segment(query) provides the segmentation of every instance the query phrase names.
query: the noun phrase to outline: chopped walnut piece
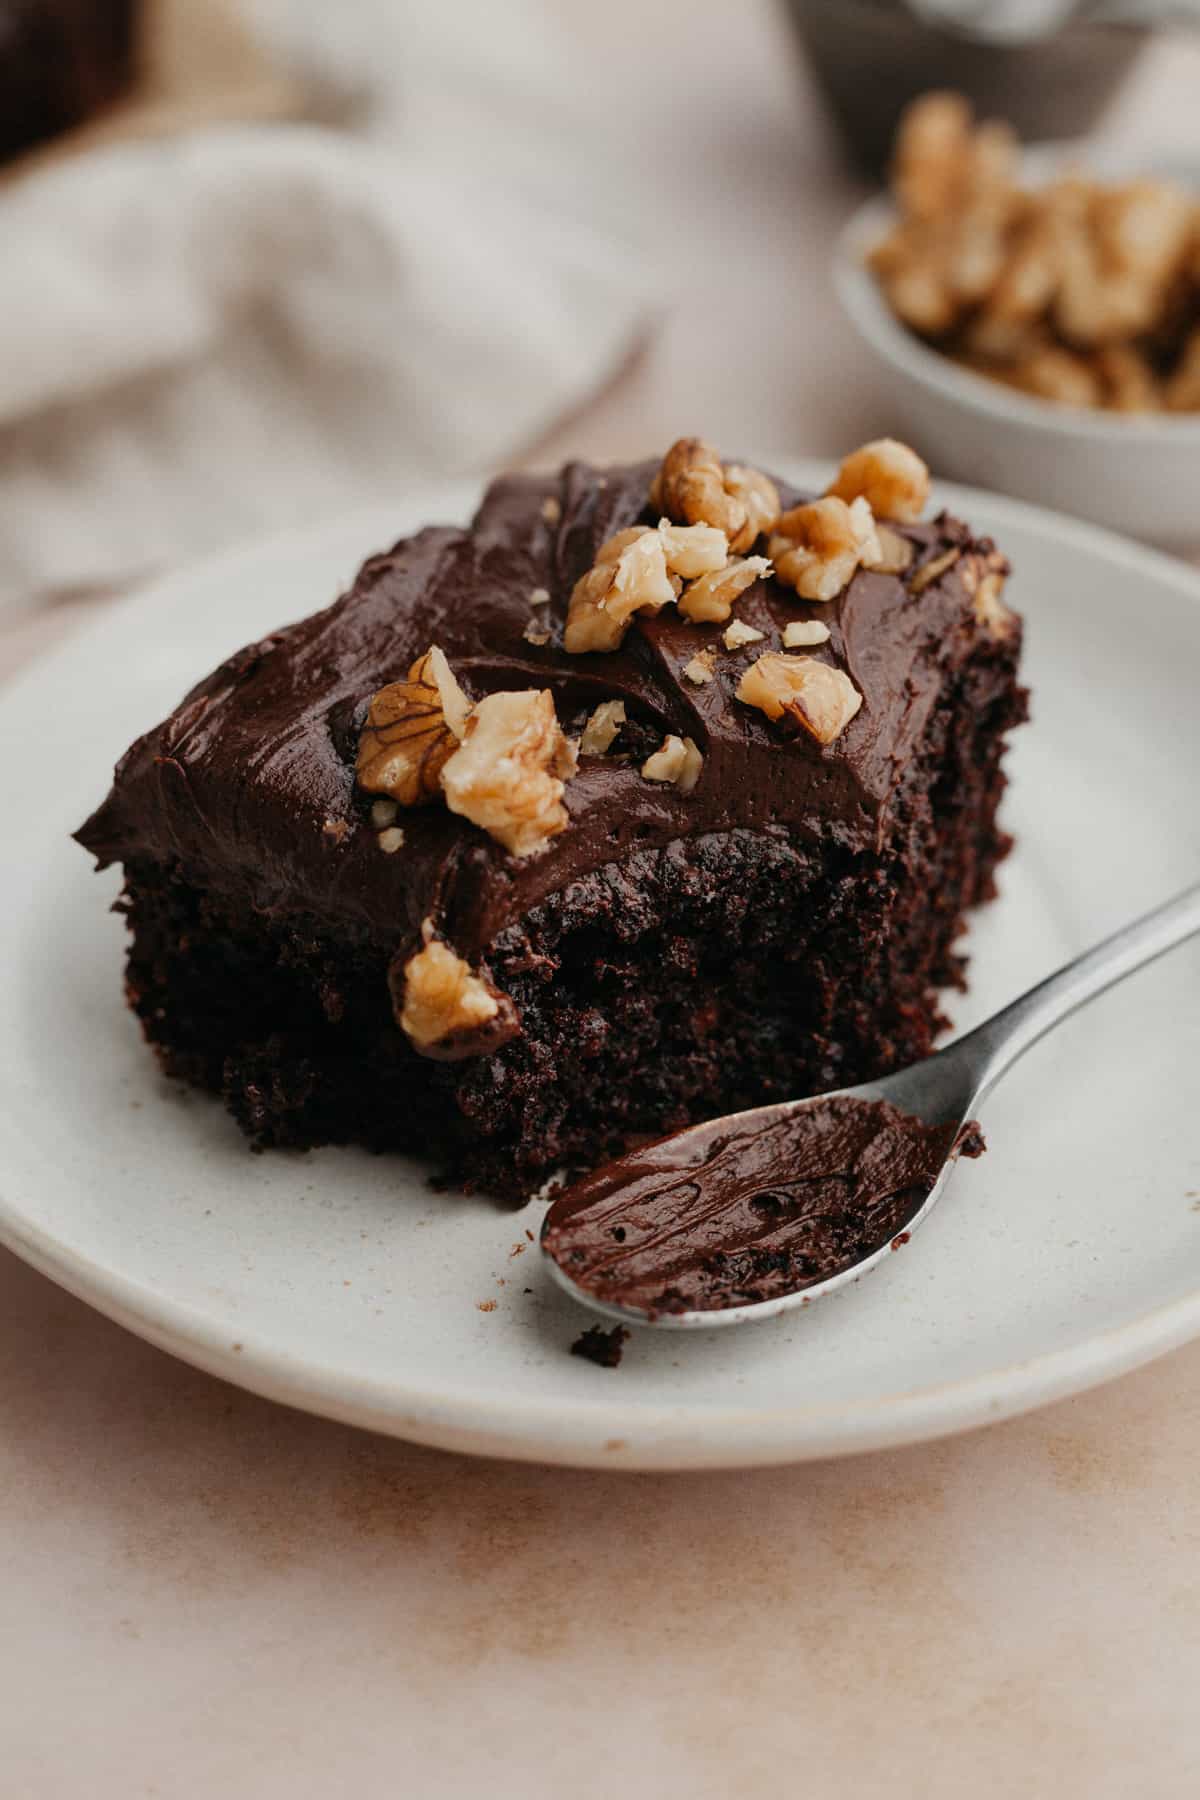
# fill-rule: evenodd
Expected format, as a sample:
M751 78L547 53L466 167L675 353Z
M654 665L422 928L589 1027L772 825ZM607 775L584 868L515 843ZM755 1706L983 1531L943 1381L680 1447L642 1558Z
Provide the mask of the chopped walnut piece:
M397 814L397 803L388 797L374 801L370 809L370 817L372 825L377 829L384 829L394 824Z
M723 642L726 649L732 651L763 640L765 633L736 618L723 633Z
M735 554L741 554L750 549L761 535L774 529L782 508L778 490L774 482L762 472L748 466L729 464L724 467L724 486L727 493L742 504L746 513L746 524L731 541L730 548Z
M919 519L929 499L930 474L926 464L911 448L894 439L886 438L866 443L842 461L835 479L826 492L849 503L860 497L866 500L874 514L881 518L910 522Z
M922 592L958 562L962 553L960 547L952 547L924 564L912 577L909 584L910 590L914 595Z
M402 828L391 826L379 832L377 840L378 846L385 854L394 854L402 847L405 841L405 834Z
M470 714L462 743L441 770L443 791L450 809L484 828L516 857L533 855L569 823L562 801L565 779L574 773L577 753L560 729L549 690L494 693L479 701Z
M819 621L792 620L785 625L783 633L783 645L788 649L814 646L827 641L831 636L829 626Z
M993 551L985 556L975 552L963 558L962 571L963 586L972 598L975 617L993 638L1007 637L1015 626L1015 616L1001 598L1008 572L1007 560L998 552Z
M737 699L762 711L773 721L787 714L824 746L834 741L862 706L862 696L844 672L810 657L790 657L770 651L759 658L743 676L737 690Z
M435 646L412 664L406 681L391 683L373 696L359 742L356 769L357 782L365 791L386 794L404 807L421 804L438 798L442 768L457 748L470 706L440 649Z
M715 677L715 657L711 648L699 652L684 666L682 672L686 679L698 686L712 682Z
M870 506L861 498L849 504L841 497L830 496L794 507L780 518L776 535L768 542L778 578L795 589L802 598L828 602L843 590L860 564L880 553Z
M1165 398L1168 409L1174 411L1200 410L1200 329L1195 329L1187 340L1182 357L1165 385Z
M548 625L535 617L527 622L522 632L523 640L536 647L542 647L551 641L551 631Z
M771 528L780 511L779 493L769 478L757 470L740 465L723 467L715 447L700 438L680 438L668 451L650 489L651 504L679 524L705 524L723 530L735 555L749 550L762 532Z
M549 525L555 526L560 522L562 514L561 504L556 496L548 496L542 501L540 510L542 519Z
M1150 333L1168 305L1168 290L1186 258L1194 227L1194 203L1188 194L1164 182L1144 180L1107 188L1093 186L1074 228L1064 234L1060 244L1061 280L1055 304L1055 319L1064 336L1075 345L1089 347Z
M723 530L704 524L680 526L663 517L657 529L663 544L666 566L670 573L689 580L723 569L728 559L728 541Z
M640 611L656 612L677 598L678 586L668 570L663 539L657 531L631 526L600 546L595 565L576 582L568 608L564 645L569 652L610 651L619 647L633 615Z
M538 608L549 604L551 597L549 590L541 585L530 590L528 597L528 603L531 608Z
M772 573L772 564L767 557L754 556L731 560L724 568L691 582L685 589L678 602L678 610L682 616L696 623L724 623L730 619L734 603L755 581Z
M1095 367L1106 392L1106 406L1120 412L1143 412L1161 409L1162 401L1157 377L1147 357L1132 345L1116 343L1105 346L1096 353Z
M1101 384L1089 361L1071 351L1055 346L1048 346L1034 352L1014 365L1010 372L1013 384L1036 396L1062 404L1084 407L1099 406L1102 396Z
M580 740L580 753L586 755L603 755L607 753L626 720L625 703L619 700L610 700L601 703L593 710L585 724Z
M1037 186L1020 186L1012 130L995 122L975 126L965 100L940 92L920 98L904 114L897 136L892 186L902 216L866 257L896 315L968 368L1049 401L1126 413L1159 411L1194 402L1172 401L1167 386L1194 318L1200 271L1200 212L1194 192L1166 181L1145 177L1120 183L1103 182L1072 171Z
M432 936L428 920L424 928L426 943L404 966L403 1006L399 1016L399 1024L418 1050L476 1030L496 1019L500 1011L500 998L447 944Z
M915 547L912 542L888 526L876 521L876 536L878 544L878 555L864 562L864 566L875 572L889 574L902 574L909 568L915 556Z
M691 737L666 736L659 749L648 758L641 768L643 778L657 782L672 783L685 793L691 792L698 782L703 763L703 755Z
M970 106L958 93L932 90L906 107L897 130L891 175L893 188L905 211L917 218L935 220L957 204L961 170L970 144L972 120Z

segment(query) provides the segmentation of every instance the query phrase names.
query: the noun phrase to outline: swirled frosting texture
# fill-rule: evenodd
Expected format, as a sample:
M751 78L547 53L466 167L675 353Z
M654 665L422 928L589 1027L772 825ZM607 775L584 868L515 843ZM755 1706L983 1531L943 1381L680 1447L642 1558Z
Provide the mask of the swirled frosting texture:
M561 645L569 592L604 540L627 524L653 521L647 500L655 462L602 471L574 462L553 477L506 476L493 483L469 528L429 527L366 562L350 590L329 608L239 651L195 687L170 717L134 744L118 766L111 794L77 835L100 862L177 860L200 883L250 896L255 907L352 922L397 950L414 941L428 916L464 957L478 959L497 933L553 891L638 847L736 826L830 840L849 850L875 848L886 838L889 804L906 760L920 739L948 669L963 660L981 631L959 573L954 567L915 596L897 576L859 571L833 603L807 604L772 579L756 581L737 604L735 615L766 635L736 655L722 650L720 627L688 623L672 607L655 617L637 616L618 652L570 656ZM437 804L402 811L403 848L384 855L365 795L354 786L355 747L370 698L434 642L442 647L472 701L499 689L549 687L564 729L577 732L595 704L618 697L645 735L692 737L705 758L692 792L642 779L639 756L584 757L565 794L571 823L540 855L517 861L484 832ZM733 695L751 658L779 645L786 622L819 617L831 635L813 654L844 668L863 695L863 707L837 741L824 748L802 734L789 737ZM945 515L930 524L898 527L916 546L914 569L951 546L972 547L968 528ZM698 650L716 649L716 679L698 686L682 674ZM551 629L545 645L527 640L531 619ZM537 589L549 592L549 605L530 606ZM785 505L803 497L781 483Z

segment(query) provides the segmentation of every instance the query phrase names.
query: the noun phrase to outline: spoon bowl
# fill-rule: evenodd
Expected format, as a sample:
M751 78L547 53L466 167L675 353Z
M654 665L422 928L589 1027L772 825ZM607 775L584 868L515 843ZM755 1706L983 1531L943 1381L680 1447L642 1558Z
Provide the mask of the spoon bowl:
M1097 995L1200 930L1200 884L1102 942L946 1048L905 1069L854 1087L732 1114L663 1138L587 1177L555 1198L542 1222L541 1247L554 1279L578 1302L615 1321L672 1330L725 1327L764 1320L825 1297L868 1273L908 1240L932 1211L964 1146L964 1132L987 1092L1008 1068L1047 1032ZM923 1180L908 1214L889 1213L881 1240L858 1245L840 1266L810 1279L801 1271L790 1289L743 1303L669 1310L651 1302L597 1294L573 1276L554 1252L564 1221L583 1212L602 1214L604 1231L624 1243L621 1208L626 1207L632 1230L642 1226L638 1205L647 1193L658 1200L679 1193L679 1211L667 1214L676 1243L680 1218L706 1219L702 1198L704 1171L743 1148L747 1155L775 1129L791 1125L789 1140L802 1146L805 1115L840 1101L887 1103L921 1128L938 1127L944 1149L931 1181ZM750 1177L744 1185L770 1187Z

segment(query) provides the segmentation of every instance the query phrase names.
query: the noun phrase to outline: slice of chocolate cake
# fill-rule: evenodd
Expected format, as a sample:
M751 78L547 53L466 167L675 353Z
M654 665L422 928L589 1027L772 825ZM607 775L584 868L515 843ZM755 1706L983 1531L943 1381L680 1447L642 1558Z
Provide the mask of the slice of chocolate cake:
M425 1153L463 1179L521 1197L559 1165L589 1166L630 1142L719 1112L860 1081L925 1054L939 1023L936 988L960 978L952 946L966 907L986 897L1006 840L996 827L1004 736L1026 710L1017 675L1021 625L1000 597L1006 566L992 545L946 514L924 523L928 473L915 454L885 439L848 457L827 495L814 502L684 439L661 464L498 479L469 528L430 527L371 560L335 606L234 654L121 760L110 796L77 836L102 864L125 864L129 999L167 1071L220 1093L256 1145L360 1144Z

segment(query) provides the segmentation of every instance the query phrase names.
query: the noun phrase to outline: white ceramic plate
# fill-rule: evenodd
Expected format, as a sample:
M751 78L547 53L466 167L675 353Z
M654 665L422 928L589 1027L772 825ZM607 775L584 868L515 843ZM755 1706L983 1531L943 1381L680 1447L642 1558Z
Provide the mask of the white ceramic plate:
M1009 1415L1113 1376L1200 1333L1200 946L1183 948L1110 995L1029 1055L988 1104L989 1155L962 1170L927 1226L880 1273L809 1311L729 1334L634 1334L618 1371L604 1371L566 1353L587 1317L551 1285L526 1239L542 1212L430 1192L417 1165L343 1150L253 1156L217 1102L164 1083L120 999L122 924L106 910L118 879L97 875L67 835L102 794L114 757L203 671L241 642L329 600L367 552L430 517L464 517L473 497L461 488L252 550L175 577L116 610L1 696L6 1004L0 1024L0 1237L28 1261L133 1330L187 1360L271 1397L402 1436L480 1453L613 1467L676 1468L779 1462L923 1439ZM1005 546L1016 565L1012 597L1026 614L1035 724L1017 734L1007 815L1020 846L1001 874L1002 895L971 931L974 983L958 1022L968 1024L1109 929L1196 878L1200 576L1092 529L980 494L946 496Z

